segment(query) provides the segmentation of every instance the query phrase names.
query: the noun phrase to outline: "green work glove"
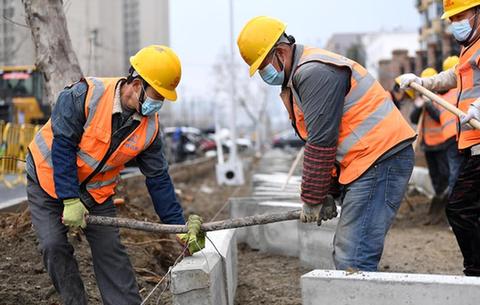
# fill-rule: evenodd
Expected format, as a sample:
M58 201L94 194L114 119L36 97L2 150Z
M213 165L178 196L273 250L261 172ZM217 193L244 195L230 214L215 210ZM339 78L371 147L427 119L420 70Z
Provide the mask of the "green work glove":
M78 227L85 228L86 224L85 215L88 214L88 211L83 204L79 198L75 198L71 199L67 199L63 201L64 206L63 215L63 222L66 226L71 227Z
M201 217L197 215L190 215L188 219L187 225L188 229L188 233L181 234L177 234L177 238L184 244L188 246L189 254L191 255L205 248L205 233L201 231L201 225L203 221Z

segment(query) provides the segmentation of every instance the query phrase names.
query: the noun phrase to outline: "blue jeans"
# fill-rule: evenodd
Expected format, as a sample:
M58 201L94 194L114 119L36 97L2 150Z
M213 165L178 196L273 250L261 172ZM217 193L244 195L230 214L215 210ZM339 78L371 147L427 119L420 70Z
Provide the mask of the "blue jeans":
M359 178L350 184L345 186L341 213L334 239L334 260L336 269L345 270L349 268L365 271L376 271L383 251L385 237L394 219L407 187L414 165L414 154L411 144L409 146L390 157L373 165Z

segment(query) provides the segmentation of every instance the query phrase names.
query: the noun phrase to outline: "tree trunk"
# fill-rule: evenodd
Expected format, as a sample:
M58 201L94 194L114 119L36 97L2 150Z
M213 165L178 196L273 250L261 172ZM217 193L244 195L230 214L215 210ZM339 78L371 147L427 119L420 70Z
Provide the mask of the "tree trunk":
M72 46L66 22L62 0L22 0L25 9L26 17L26 23L30 27L35 47L36 55L36 67L43 74L44 80L44 99L53 106L59 93L65 86L73 83L79 80L83 75L76 56Z

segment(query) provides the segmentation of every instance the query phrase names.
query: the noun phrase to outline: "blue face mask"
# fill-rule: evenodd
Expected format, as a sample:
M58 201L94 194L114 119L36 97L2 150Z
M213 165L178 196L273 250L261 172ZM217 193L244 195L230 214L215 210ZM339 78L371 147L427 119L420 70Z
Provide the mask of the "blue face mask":
M159 111L162 107L164 102L163 100L158 100L148 97L142 85L142 87L143 93L145 97L143 102L140 101L140 97L136 96L139 100L141 106L140 113L143 116L149 116L154 114Z
M457 41L461 42L465 42L470 35L472 31L472 28L469 21L471 19L466 19L456 22L452 22L451 26L450 24L450 29L453 35Z
M269 64L259 71L259 73L262 78L267 84L277 86L282 85L284 81L285 75L284 69L282 68L280 72L276 70L272 63L269 63ZM283 65L280 61L277 55L275 54L276 57L279 62L282 66L283 67Z
M154 114L159 111L162 107L164 103L164 101L160 100L156 100L151 98L147 96L144 101L141 105L141 113L139 113L143 116L149 116Z
M276 86L281 85L283 84L285 75L284 74L284 70L278 72L275 68L270 62L267 66L260 70L259 69L259 73L262 78L267 84Z

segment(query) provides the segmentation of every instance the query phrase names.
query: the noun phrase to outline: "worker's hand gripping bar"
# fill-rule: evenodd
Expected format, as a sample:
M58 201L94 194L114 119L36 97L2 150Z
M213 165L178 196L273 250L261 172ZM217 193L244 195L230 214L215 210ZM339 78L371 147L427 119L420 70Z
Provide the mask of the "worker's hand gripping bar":
M412 82L409 86L438 104L444 108L448 111L454 114L459 117L464 116L467 114L462 111L454 106L444 99L437 95L420 85L414 82ZM474 128L478 130L480 130L480 121L479 121L475 119L470 119L469 124Z

